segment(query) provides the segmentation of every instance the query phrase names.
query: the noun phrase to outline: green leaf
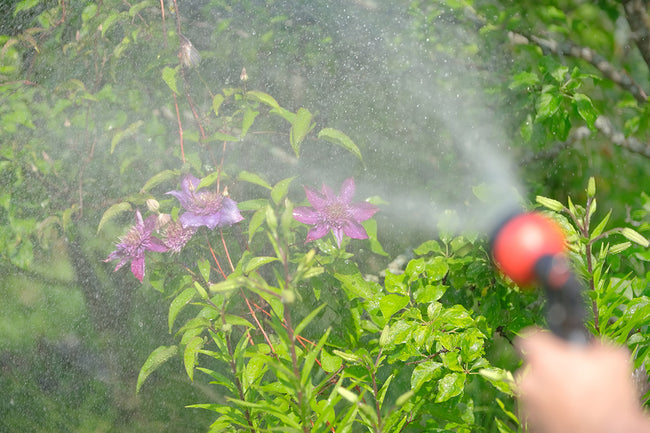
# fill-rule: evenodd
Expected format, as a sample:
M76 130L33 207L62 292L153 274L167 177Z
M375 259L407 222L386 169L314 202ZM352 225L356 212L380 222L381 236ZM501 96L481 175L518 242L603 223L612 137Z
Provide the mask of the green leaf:
M247 133L247 132L254 122L255 119L259 112L251 109L248 106L244 113L242 121L242 126L240 136L243 138Z
M211 173L206 176L200 180L199 184L196 188L197 190L201 188L205 188L210 186L215 182L219 180L224 177L224 173L218 170Z
M237 178L238 180L247 182L258 185L270 190L272 189L271 185L258 175L244 170L238 174Z
M388 256L388 254L383 248L377 237L377 222L373 219L369 219L361 223L367 233L371 251L376 254L384 256Z
M187 344L184 351L184 363L187 374L191 381L193 380L194 369L197 363L198 355L199 352L202 348L205 342L203 338L199 336L194 336Z
M315 126L315 123L312 123L313 117L312 113L308 110L304 108L300 108L297 112L292 124L290 132L290 143L296 156L299 157L301 144L309 133Z
M165 67L162 72L162 77L165 82L168 86L174 93L178 94L177 81L177 69L173 69L169 67Z
M536 121L542 121L551 117L559 110L562 99L558 92L556 86L544 86L544 88L536 103Z
M336 145L340 146L354 154L359 160L363 161L362 156L360 151L354 142L347 135L340 131L332 128L324 128L319 132L318 137L319 139L323 139L332 143Z
M450 373L443 377L438 383L438 393L435 400L436 403L444 402L462 393L463 391L466 377L464 373L457 373Z
M313 310L295 327L294 332L295 335L300 335L300 334L306 327L320 312L327 304L321 304L320 306Z
M253 215L250 220L248 231L248 242L250 243L258 229L263 223L265 221L266 211L264 208L257 210Z
M210 264L209 260L205 259L202 259L197 261L197 265L201 274L203 278L206 282L209 282L210 278Z
M370 282L365 280L360 273L347 274L335 273L334 277L343 283L345 289L351 299L358 297L370 300L378 298L379 293L375 286Z
M109 221L119 214L128 211L132 210L131 204L127 202L121 202L111 206L110 208L105 211L100 221L97 229L97 233L99 233L103 226Z
M261 257L252 257L245 265L243 271L245 274L249 274L249 273L254 271L265 264L279 260L277 257L263 256Z
M408 297L395 294L388 294L380 299L379 303L381 311L385 319L389 319L397 312L405 307L410 302Z
M240 137L233 136L219 131L215 131L212 135L208 137L206 141L210 142L211 141L219 141L236 142L241 141Z
M287 196L289 186L295 177L291 177L282 180L275 184L271 192L271 197L276 205L280 203L283 198Z
M216 116L218 116L220 107L226 98L221 94L218 94L213 97L212 106L214 112Z
M537 197L536 195L536 202L545 207L556 212L560 212L564 209L564 205L560 202L556 200L538 195Z
M440 253L442 250L440 244L435 240L430 240L423 243L415 249L413 250L414 254L421 256L423 255L427 255L431 253Z
M607 225L612 214L612 209L610 209L610 210L597 226L594 228L591 234L591 238L592 240L599 236L604 230Z
M182 308L190 302L193 298L196 292L195 287L189 287L184 290L178 295L174 299L170 304L168 318L168 323L169 331L171 334L175 320Z
M334 355L330 355L327 351L323 349L320 354L321 366L326 372L331 373L338 371L342 364L342 358L338 356Z
M139 121L134 122L125 129L116 132L111 141L111 148L110 153L112 154L117 144L124 139L134 135L137 131L144 123L142 120L137 120Z
M511 372L503 369L494 367L479 370L479 374L491 383L500 391L512 396L514 393L515 380Z
M134 17L138 14L141 10L150 5L150 0L146 0L141 2L130 7L129 12L129 16Z
M417 392L423 384L430 381L438 378L442 374L442 370L443 364L429 360L417 364L412 373L411 374L411 389Z
M162 183L175 178L179 176L180 172L177 170L163 170L150 178L145 184L142 188L142 191L148 192L152 188Z
M161 346L155 349L149 356L140 370L136 386L136 393L138 393L142 385L149 375L154 372L157 368L173 356L179 351L176 345L172 346Z
M577 110L579 114L585 121L590 129L594 131L595 127L594 125L598 116L598 112L593 105L591 99L586 95L581 93L577 93L572 97L575 102Z
M210 292L225 292L234 290L241 287L245 284L245 280L239 277L233 277L224 281L214 284L209 287Z
M280 107L276 100L271 96L266 93L259 91L255 91L254 90L246 92L246 97L251 99L262 103L273 108L280 108Z
M14 17L20 12L26 10L28 10L32 8L40 3L40 0L23 0L16 4L14 12Z
M534 73L525 71L515 74L512 78L512 80L508 87L511 89L515 89L521 87L528 87L533 86L539 83L539 77Z

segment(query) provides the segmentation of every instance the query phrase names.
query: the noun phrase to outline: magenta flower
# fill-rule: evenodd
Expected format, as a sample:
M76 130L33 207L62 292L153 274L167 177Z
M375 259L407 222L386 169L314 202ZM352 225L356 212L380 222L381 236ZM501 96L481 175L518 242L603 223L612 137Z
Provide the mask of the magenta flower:
M217 192L198 189L199 179L190 174L183 178L181 182L182 191L171 191L167 193L177 198L182 206L186 211L180 216L179 220L183 228L206 226L211 229L218 227L229 226L242 220L242 217L235 201Z
M323 237L331 230L340 248L344 234L351 238L358 239L368 239L368 234L360 223L372 217L379 209L375 206L366 202L351 203L355 190L355 184L352 177L344 181L341 187L340 195L336 196L327 185L323 185L320 193L305 187L306 196L312 207L296 207L293 211L293 218L302 223L315 226L308 232L305 243Z
M131 270L134 276L142 283L145 271L145 251L165 252L169 248L163 244L162 241L152 235L155 228L157 219L156 215L150 215L144 222L140 210L136 210L136 224L130 228L127 234L120 238L120 242L116 245L116 249L103 261L120 260L114 270L115 272L122 267L128 262L131 261Z

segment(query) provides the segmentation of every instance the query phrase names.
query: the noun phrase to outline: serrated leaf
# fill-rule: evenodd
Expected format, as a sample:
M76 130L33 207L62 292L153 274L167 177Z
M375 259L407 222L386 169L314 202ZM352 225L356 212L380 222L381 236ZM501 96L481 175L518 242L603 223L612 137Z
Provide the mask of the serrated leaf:
M291 177L282 180L275 184L272 189L271 193L271 197L275 204L279 204L282 199L287 195L289 186L295 177Z
M359 160L363 161L362 156L360 151L354 142L347 135L340 131L332 128L324 128L319 132L318 137L319 139L323 139L341 147L349 151L355 155Z
M150 178L145 184L142 188L142 191L147 192L154 187L162 183L174 178L178 177L179 173L178 170L165 170L158 173Z
M144 123L142 120L137 120L139 121L134 122L125 129L120 131L116 132L111 141L111 148L110 153L112 154L117 144L125 138L127 138L135 134L137 131Z
M174 346L161 346L155 349L149 356L140 370L136 386L136 393L138 393L142 385L149 375L154 372L157 368L177 353L177 346L173 345Z
M169 67L165 67L162 72L162 77L165 82L168 86L174 93L178 94L177 81L177 70Z
M430 361L425 361L418 364L416 366L411 374L411 389L415 391L419 390L422 385L427 382L436 379L441 375L443 366L442 363L432 361L428 360Z
M194 287L189 287L184 290L178 295L174 299L170 304L168 318L168 322L169 332L172 332L173 325L177 316L184 306L188 304L193 298L196 292Z
M562 101L561 97L554 86L546 86L536 102L536 121L542 121L551 117L559 110Z
M271 185L258 175L244 170L238 174L237 178L238 180L247 182L258 185L270 190L272 189Z
M109 221L119 214L128 211L132 210L131 204L127 202L121 202L111 206L110 208L105 211L100 221L97 229L97 233L99 233L103 226Z
M300 108L297 112L292 124L290 132L290 143L296 156L299 157L301 144L309 133L315 126L315 123L312 123L313 116L311 112L304 108Z
M266 93L259 91L255 91L253 90L246 93L246 97L262 103L273 108L280 108L280 107L276 100L271 96Z

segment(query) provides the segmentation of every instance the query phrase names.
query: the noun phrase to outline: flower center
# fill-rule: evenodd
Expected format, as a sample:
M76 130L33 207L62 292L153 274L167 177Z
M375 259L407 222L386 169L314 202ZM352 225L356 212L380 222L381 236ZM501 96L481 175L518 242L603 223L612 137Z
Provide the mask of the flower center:
M328 224L337 226L341 226L344 222L344 221L350 217L349 211L347 206L343 203L335 202L328 205L325 210L325 220Z
M214 192L203 191L198 193L193 194L192 198L193 198L189 211L199 215L211 215L219 211L222 205L222 195Z

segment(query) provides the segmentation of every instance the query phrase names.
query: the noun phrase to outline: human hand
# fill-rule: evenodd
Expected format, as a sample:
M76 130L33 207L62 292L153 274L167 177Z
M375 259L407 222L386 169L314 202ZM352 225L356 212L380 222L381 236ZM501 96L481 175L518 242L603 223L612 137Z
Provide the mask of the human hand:
M533 331L518 339L516 343L526 363L517 376L521 407L526 420L534 433L623 433L650 432L650 422L642 413L631 378L631 369L629 353L623 349L596 343L583 346L568 343L547 332Z

